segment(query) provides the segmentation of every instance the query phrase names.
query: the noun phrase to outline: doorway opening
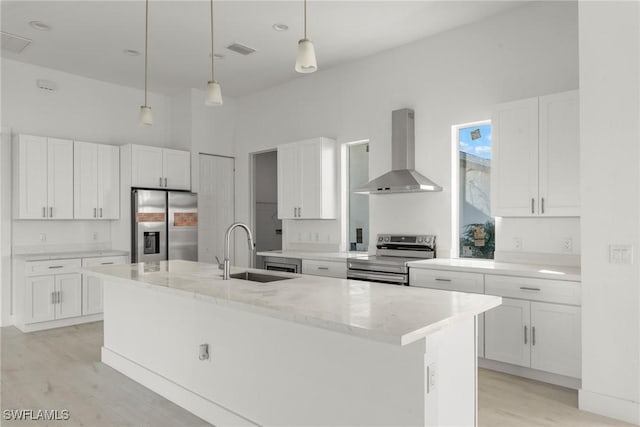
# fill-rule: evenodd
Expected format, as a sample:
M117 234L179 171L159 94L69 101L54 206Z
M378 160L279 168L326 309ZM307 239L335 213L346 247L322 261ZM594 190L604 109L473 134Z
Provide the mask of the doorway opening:
M256 252L278 250L282 250L282 220L278 219L277 204L278 200L277 187L277 150L271 150L252 154L252 195L251 206L256 246ZM255 267L262 268L261 257L256 257Z

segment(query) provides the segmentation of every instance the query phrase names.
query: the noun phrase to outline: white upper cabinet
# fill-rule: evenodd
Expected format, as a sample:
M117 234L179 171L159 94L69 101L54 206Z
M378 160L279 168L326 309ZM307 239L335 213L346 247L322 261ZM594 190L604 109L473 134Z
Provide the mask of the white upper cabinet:
M131 145L132 179L131 186L145 188L179 189L188 190L191 188L191 172L190 163L191 157L190 152L146 146L136 145Z
M492 137L493 153L491 179L491 209L494 216L580 216L579 183L579 137L578 90L502 104L496 107L492 115Z
M74 146L74 218L79 219L119 219L119 147L115 146L75 141Z
M14 206L16 219L72 219L74 207L73 200L73 141L67 140L25 135L18 135L15 140L14 151Z
M336 145L335 141L327 138L322 137L295 143L284 144L277 147L278 153L278 219L336 219Z

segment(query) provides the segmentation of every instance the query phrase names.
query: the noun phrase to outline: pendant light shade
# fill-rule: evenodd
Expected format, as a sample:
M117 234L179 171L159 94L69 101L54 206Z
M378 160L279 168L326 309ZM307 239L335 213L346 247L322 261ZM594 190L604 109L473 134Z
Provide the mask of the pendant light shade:
M142 126L151 126L153 123L153 117L151 107L147 106L141 106L140 109L139 120L139 124Z
M307 37L307 0L304 0L304 37L298 41L298 49L295 67L295 70L300 73L314 73L317 69L317 64L314 46L312 42Z
M148 6L149 0L146 0L145 7L145 67L144 74L144 105L140 106L139 121L139 126L151 126L153 123L153 117L151 109L147 103L147 92L148 70Z
M311 73L317 71L317 65L314 46L310 40L306 39L301 39L298 43L298 50L296 62L295 66L295 70L300 73Z
M221 88L220 84L215 80L214 75L214 27L213 0L210 0L210 19L211 41L211 79L207 85L207 95L205 101L205 105L210 106L222 105L223 103L222 97Z
M207 96L205 102L206 105L209 106L222 105L223 103L221 91L221 88L218 82L214 81L209 81L207 87Z

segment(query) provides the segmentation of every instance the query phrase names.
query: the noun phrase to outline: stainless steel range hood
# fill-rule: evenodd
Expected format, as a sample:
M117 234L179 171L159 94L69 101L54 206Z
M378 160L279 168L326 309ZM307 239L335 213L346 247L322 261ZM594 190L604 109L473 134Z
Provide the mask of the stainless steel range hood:
M392 112L392 170L370 181L362 187L355 190L354 193L367 194L382 194L416 192L428 192L443 191L441 187L415 170L415 136L414 111L410 109L400 109Z

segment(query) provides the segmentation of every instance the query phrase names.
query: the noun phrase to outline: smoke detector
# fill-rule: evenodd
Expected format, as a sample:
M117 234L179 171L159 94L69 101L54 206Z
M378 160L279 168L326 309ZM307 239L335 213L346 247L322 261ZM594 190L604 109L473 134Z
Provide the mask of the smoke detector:
M36 83L38 88L43 90L52 92L57 90L57 83L52 81L42 79L38 79Z
M226 48L232 51L246 56L256 52L256 49L250 47L245 45L238 42L235 42Z
M33 40L26 38L22 37L2 31L0 32L1 46L2 50L6 50L18 54L22 52Z

